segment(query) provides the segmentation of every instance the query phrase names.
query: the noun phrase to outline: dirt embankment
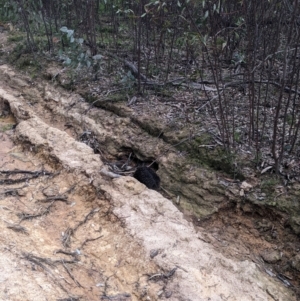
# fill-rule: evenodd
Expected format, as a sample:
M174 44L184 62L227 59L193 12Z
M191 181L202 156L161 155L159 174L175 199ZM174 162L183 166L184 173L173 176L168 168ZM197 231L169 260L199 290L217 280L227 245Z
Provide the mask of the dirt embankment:
M0 69L0 100L2 112L11 112L16 121L12 122L11 117L2 117L1 148L0 159L1 169L1 235L0 300L155 300L296 300L294 293L269 275L261 271L252 260L234 260L223 256L201 232L196 232L193 226L173 204L159 193L148 189L133 178L124 176L113 180L102 175L99 171L105 167L101 157L95 154L91 148L75 139L78 133L89 131L96 133L103 148L107 150L106 154L113 154L122 146L115 143L120 136L130 138L129 119L119 117L97 109L92 109L75 94L70 94L41 82L33 83L3 65ZM161 145L149 143L143 146L150 156L156 155ZM16 129L8 128L16 122Z

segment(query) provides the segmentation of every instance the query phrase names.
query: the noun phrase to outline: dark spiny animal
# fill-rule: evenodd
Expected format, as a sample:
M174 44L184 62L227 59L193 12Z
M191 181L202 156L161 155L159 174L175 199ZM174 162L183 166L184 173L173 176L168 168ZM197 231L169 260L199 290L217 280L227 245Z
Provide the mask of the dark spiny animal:
M135 178L139 181L145 185L150 189L154 189L155 190L159 189L160 183L160 179L158 175L157 175L155 171L148 167L138 167L133 176Z

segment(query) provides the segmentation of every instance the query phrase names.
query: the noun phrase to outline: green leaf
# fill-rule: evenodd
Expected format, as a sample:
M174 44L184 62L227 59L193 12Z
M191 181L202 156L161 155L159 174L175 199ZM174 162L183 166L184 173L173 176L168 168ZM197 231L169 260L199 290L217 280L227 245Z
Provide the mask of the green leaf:
M74 34L74 30L68 30L67 33L67 37L69 38Z
M67 58L64 62L65 65L70 65L72 61L70 58Z
M65 26L64 26L60 28L60 32L61 31L65 33L69 32L68 31L68 28Z
M209 11L207 10L204 15L204 20L208 17L209 13Z
M104 57L102 55L98 54L96 55L94 55L93 58L95 60L100 60Z

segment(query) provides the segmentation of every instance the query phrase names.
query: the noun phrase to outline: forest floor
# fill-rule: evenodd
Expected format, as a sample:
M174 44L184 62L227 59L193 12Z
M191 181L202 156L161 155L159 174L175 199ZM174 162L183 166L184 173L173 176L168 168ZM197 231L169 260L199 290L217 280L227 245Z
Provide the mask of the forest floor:
M164 191L158 192L149 190L130 176L120 177L112 180L102 171L109 166L108 162L118 162L121 156L94 154L93 149L78 140L78 135L96 127L104 139L98 144L116 154L121 148L114 141L121 141L131 125L127 118L122 118L102 109L89 107L78 94L61 89L44 80L38 79L33 80L3 64L0 69L1 146L0 163L1 257L0 278L1 300L112 300L116 301L147 300L296 300L299 293L300 241L290 228L286 228L283 219L260 209L255 212L251 205L227 205L207 219L200 219L184 209L184 214L175 206ZM155 150L157 141L149 142L148 136L135 135L140 139L133 141L137 150L147 143L147 151ZM225 176L218 173L218 179ZM90 115L82 113L89 111Z

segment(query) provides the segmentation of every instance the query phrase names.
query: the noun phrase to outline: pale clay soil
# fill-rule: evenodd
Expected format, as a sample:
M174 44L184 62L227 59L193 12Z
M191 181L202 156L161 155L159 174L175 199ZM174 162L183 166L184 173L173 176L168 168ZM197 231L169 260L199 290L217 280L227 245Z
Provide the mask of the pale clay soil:
M113 179L103 175L103 169L107 168L98 155L86 145L75 140L74 132L66 123L84 131L86 126L100 128L100 124L81 113L90 107L75 94L66 93L40 81L36 83L30 82L7 66L3 64L0 68L0 106L4 111L9 104L11 113L1 119L0 180L1 239L0 252L0 300L66 300L200 300L263 300L296 300L294 293L281 282L264 271L251 257L251 250L241 250L241 245L233 240L228 243L229 253L223 255L216 241L201 228L196 229L172 203L158 192L150 190L129 175ZM6 174L2 172L16 170L36 172L31 180L32 174L26 173ZM32 88L32 97L24 96L22 89ZM107 123L101 130L105 132L110 127ZM249 256L235 256L235 251ZM37 92L43 89L42 98ZM8 129L16 123L16 129ZM127 127L121 122L120 127Z

